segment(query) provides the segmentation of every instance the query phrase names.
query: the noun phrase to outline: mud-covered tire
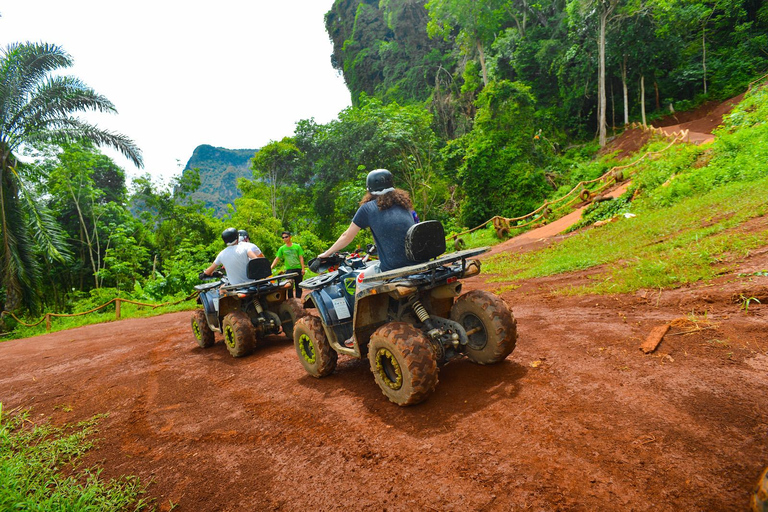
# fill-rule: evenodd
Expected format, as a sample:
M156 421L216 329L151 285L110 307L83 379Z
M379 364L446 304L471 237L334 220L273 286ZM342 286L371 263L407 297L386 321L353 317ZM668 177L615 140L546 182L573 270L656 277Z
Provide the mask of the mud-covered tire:
M198 344L201 348L208 348L214 345L215 341L214 333L213 332L208 325L204 311L199 309L194 311L191 320L192 331Z
M429 341L423 333L409 324L398 322L391 322L377 329L372 335L370 339L368 356L372 373L383 393L391 401L401 406L412 405L423 401L433 392L438 382L438 369L435 353Z
M310 375L319 378L329 375L335 370L338 356L328 342L321 320L316 316L305 315L296 321L293 331L294 344L299 360L304 368Z
M762 473L756 485L751 498L751 508L752 512L768 512L768 467Z
M497 363L505 359L515 348L517 338L516 321L511 311L500 297L487 292L477 290L461 295L451 309L450 318L462 325L468 334L469 341L466 347L466 354L471 361L483 365Z
M223 321L222 331L226 347L232 357L242 357L251 353L255 347L256 342L254 329L248 316L245 312L237 311L226 315Z
M299 299L291 298L279 305L278 314L280 319L283 332L289 339L293 339L294 326L299 319L307 315L307 312Z

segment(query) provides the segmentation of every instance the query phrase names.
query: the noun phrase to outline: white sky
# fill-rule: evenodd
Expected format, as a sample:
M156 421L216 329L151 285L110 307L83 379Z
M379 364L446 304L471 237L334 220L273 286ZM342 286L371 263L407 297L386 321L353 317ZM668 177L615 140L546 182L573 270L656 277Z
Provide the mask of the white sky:
M233 149L256 148L293 134L297 120L312 118L323 124L335 119L340 111L350 105L350 96L342 79L330 64L332 46L324 27L324 15L332 6L333 0L223 0L217 1L139 0L0 0L0 44L4 49L9 43L29 41L58 44L74 58L74 66L64 72L77 77L114 103L118 115L98 114L87 119L105 130L120 132L133 139L143 152L145 167L143 171L115 152L103 148L131 177L147 172L165 182L183 168L196 146L206 144Z

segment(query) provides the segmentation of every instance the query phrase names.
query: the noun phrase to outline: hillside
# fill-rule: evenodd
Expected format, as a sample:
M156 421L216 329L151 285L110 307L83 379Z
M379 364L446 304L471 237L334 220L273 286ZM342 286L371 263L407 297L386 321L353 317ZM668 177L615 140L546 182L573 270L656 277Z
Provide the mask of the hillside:
M242 177L251 178L250 161L258 149L228 149L204 144L197 147L188 161L183 172L195 168L199 169L201 184L199 189L191 197L196 200L203 201L206 206L214 209L216 215L220 217L227 212L227 205L232 204L240 194L237 188L237 179Z

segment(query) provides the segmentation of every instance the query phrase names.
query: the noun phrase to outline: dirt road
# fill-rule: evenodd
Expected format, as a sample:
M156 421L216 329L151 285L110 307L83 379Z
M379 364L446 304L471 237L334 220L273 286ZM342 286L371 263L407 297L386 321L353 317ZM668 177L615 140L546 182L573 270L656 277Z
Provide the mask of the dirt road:
M745 510L751 485L768 460L768 299L745 310L731 299L740 292L768 298L768 277L738 277L738 272L768 270L768 249L710 286L627 296L570 298L552 295L549 291L588 279L588 273L530 281L503 296L519 320L519 345L504 363L484 368L462 360L442 368L436 393L421 405L403 409L387 402L376 386L366 363L342 357L336 373L320 381L305 375L287 338L274 337L247 358L232 359L220 342L207 351L196 347L189 326L189 312L103 324L0 344L0 397L4 408L32 408L34 416L63 424L108 412L101 424L100 443L89 459L105 466L104 476L135 474L152 483L148 489L161 510L193 511L244 510L669 510ZM679 336L697 326L678 320L654 353L644 355L638 348L653 327L676 319L698 320L707 329ZM489 288L479 276L465 288Z

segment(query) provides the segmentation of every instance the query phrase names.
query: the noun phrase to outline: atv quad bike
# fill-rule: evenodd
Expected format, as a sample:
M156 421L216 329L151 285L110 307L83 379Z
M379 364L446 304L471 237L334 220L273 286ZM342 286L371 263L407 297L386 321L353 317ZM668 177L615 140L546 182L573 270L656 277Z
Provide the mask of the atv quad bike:
M277 334L282 331L287 337L293 339L293 330L297 320L306 314L299 299L287 299L287 290L293 285L290 279L297 274L271 276L270 262L265 258L257 258L248 261L247 274L249 281L235 285L230 285L225 277L194 287L199 291L198 302L203 307L194 312L191 320L192 330L200 347L205 348L213 346L215 342L214 332L221 332L228 351L234 357L241 357L251 353L260 340L271 334Z
M432 393L438 381L438 368L459 357L466 357L478 364L492 364L504 360L515 348L517 334L514 316L500 297L478 290L461 295L461 279L480 273L480 261L469 259L489 250L485 248L465 250L434 259L445 252L445 236L441 223L429 220L412 226L406 236L406 254L415 265L367 276L368 264L359 254L333 256L323 260L314 259L310 264L314 271L323 273L299 284L308 292L304 298L305 309L316 308L320 316L306 316L297 321L294 331L294 343L300 362L309 374L319 378L333 373L339 353L358 358L367 357L376 382L390 401L402 406L420 403Z

